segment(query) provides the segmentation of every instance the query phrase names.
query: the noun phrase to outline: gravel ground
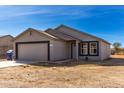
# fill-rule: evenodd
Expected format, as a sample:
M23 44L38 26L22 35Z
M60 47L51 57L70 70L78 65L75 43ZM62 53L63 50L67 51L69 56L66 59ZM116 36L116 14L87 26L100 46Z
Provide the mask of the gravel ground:
M41 63L23 66L12 67L6 68L1 68L0 71L0 87L11 87L18 88L16 87L22 88L26 88L30 87L31 88L37 87L44 88L42 87L53 88L61 88L59 87L66 88L70 87L73 88L78 88L78 87L82 88L87 87L87 88L91 87L90 88L96 87L94 88L103 88L114 87L112 88L120 87L124 87L124 56L122 55L120 56L116 55L111 57L113 57L114 58L105 61L97 62L87 62L81 61L81 63L71 62L73 63L62 64L54 65L56 64L47 65L41 64Z

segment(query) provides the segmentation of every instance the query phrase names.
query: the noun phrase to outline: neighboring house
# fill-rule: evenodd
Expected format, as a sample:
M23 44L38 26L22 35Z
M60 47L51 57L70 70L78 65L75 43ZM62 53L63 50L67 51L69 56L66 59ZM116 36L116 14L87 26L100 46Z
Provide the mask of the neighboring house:
M5 55L7 51L7 50L12 49L13 49L13 45L14 37L13 37L10 35L3 35L5 36L0 36L0 58L6 57L5 56Z
M111 53L110 47L110 43L102 39L97 37L77 30L64 25L62 25L54 29L48 29L45 31L41 31L34 29L30 28L25 31L19 35L15 38L14 46L16 58L18 60L28 60L51 61L69 59L80 59L99 60L103 60L109 58Z

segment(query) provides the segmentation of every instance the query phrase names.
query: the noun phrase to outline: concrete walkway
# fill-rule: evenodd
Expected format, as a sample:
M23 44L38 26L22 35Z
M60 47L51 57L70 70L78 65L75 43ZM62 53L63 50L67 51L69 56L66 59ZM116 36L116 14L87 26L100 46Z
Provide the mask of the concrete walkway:
M17 61L0 61L0 68L10 67L15 66L25 65L30 64L35 62L29 62Z

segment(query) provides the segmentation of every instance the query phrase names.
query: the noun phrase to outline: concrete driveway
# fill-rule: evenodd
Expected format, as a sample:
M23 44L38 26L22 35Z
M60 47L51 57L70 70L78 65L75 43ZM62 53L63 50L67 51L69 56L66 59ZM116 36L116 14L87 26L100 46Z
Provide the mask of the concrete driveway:
M10 67L15 66L25 65L35 63L37 62L30 62L26 61L28 62L24 61L0 61L0 68Z

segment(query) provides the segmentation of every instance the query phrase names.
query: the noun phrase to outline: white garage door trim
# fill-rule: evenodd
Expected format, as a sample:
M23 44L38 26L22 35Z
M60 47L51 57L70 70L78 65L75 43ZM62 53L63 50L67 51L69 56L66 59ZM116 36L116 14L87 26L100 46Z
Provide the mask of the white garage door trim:
M48 41L34 41L30 42L16 42L15 47L16 51L15 49L15 56L17 61L19 57L18 49L19 51L18 46L21 44L41 44L39 43L43 44L41 43L47 43L48 47L48 53L46 54L48 54L47 58L48 56L48 61L50 61L50 42Z

